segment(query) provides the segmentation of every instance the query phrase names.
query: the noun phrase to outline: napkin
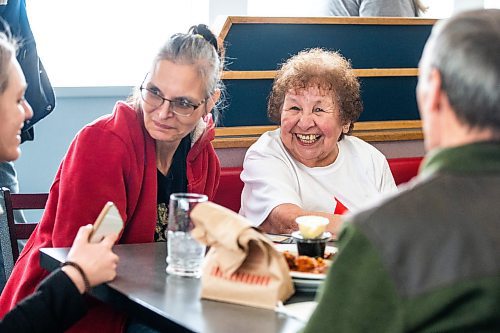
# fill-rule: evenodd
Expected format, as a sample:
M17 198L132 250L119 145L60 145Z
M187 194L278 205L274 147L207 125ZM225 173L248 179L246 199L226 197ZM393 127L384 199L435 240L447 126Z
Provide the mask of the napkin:
M295 318L305 323L309 320L317 305L317 302L313 301L305 301L307 302L302 302L283 305L277 308L276 311L287 315Z
M208 254L205 258L201 280L202 284L201 298L203 298L252 306L273 309L281 302L289 298L294 292L293 283L290 276L288 266L282 254L275 249L272 242L264 235L252 227L248 220L228 209L211 202L205 202L196 205L190 216L195 226L191 233L194 238L210 247Z

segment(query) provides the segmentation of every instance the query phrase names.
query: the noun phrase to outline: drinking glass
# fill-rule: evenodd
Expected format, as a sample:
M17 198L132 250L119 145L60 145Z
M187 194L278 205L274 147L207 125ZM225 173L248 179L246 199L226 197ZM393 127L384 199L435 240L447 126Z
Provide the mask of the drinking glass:
M175 193L170 196L168 225L167 238L167 266L166 270L168 274L191 277L200 277L203 260L206 248L191 236L191 230L195 227L190 218L190 212L198 203L208 201L207 195L191 193Z

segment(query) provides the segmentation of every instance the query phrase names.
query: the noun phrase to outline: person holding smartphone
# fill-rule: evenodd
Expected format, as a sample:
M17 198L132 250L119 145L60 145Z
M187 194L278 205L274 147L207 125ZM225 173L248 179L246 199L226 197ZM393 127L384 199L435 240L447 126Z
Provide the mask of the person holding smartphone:
M107 235L100 243L90 243L89 239L93 229L91 225L86 225L79 229L66 261L61 268L55 271L42 282L35 293L22 301L0 320L0 332L47 332L62 331L68 328L85 314L86 310L83 294L91 287L113 279L116 275L118 256L112 252L112 247L118 235ZM30 119L33 114L30 106L24 98L27 84L20 66L15 57L16 51L16 43L8 38L4 33L0 33L0 161L12 161L20 157L20 132L25 120ZM4 213L0 206L0 215Z
M201 193L213 199L217 190L220 173L220 162L211 143L215 136L216 105L221 94L221 72L223 60L219 54L216 36L204 25L196 25L187 33L179 33L168 38L144 73L144 78L131 97L126 101L117 102L112 113L102 117L87 125L77 134L61 164L51 187L46 207L36 234L32 235L21 254L0 298L0 316L10 310L23 298L34 292L35 288L46 275L38 261L38 250L43 247L63 247L68 246L80 227L95 221L106 202L110 201L114 203L124 222L124 229L117 242L126 244L164 241L168 222L168 207L170 194L180 192ZM140 328L135 327L139 322L123 312L93 298L87 315L71 328L71 332L137 332Z

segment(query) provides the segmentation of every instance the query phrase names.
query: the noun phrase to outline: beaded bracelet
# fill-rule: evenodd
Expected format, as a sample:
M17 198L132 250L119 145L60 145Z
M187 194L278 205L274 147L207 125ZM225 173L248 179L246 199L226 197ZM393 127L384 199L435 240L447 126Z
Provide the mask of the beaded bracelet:
M75 268L80 274L81 275L84 282L85 288L85 292L89 291L91 288L90 282L89 282L88 278L83 270L80 265L74 262L70 261L66 261L60 265L61 268L65 266L71 266Z

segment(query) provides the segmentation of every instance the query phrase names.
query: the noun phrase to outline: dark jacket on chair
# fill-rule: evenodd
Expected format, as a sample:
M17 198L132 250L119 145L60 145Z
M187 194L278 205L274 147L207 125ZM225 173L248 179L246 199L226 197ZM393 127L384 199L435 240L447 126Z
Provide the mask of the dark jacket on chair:
M25 123L22 132L22 141L33 140L34 136L33 125L51 113L55 106L55 97L53 89L41 61L38 56L36 45L29 23L26 11L26 4L25 0L9 0L7 5L0 6L0 15L9 25L12 35L22 43L18 51L17 59L25 75L28 86L25 95L26 99L33 109L33 117ZM0 27L1 30L7 30L3 23Z

